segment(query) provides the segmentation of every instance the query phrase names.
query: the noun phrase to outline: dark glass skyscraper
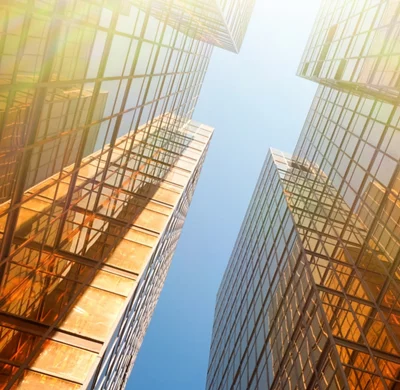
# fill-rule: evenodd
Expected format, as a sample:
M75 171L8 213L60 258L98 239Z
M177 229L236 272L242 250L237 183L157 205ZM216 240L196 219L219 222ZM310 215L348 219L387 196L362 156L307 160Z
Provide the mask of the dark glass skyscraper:
M143 0L17 0L0 4L0 329L0 389L122 389L126 383L162 288L208 148L213 129L191 120L214 45L237 51L243 38L251 10L251 1L195 2Z
M396 55L398 1L323 1L320 13L299 70L300 75L318 81L320 85L293 155L272 151L266 160L218 293L207 383L208 390L249 389L400 389L400 181L400 109L396 96L397 68L390 68ZM365 49L358 57L355 52L359 44Z

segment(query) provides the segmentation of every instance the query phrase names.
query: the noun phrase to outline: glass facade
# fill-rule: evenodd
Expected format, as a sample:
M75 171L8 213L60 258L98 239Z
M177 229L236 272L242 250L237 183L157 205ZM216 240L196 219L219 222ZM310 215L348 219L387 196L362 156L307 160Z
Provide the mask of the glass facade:
M272 151L264 166L218 294L209 365L207 389L397 389L400 385L400 338L399 315L400 281L398 276L400 203L397 192L392 192L375 179L370 180L354 205L349 203L326 174L318 167L308 162L277 151Z
M208 64L212 50L211 45L193 39L173 29L165 22L152 17L149 10L143 11L122 1L95 2L80 0L66 2L51 0L31 3L19 1L0 8L0 15L2 22L0 72L1 153L0 158L0 201L7 201L14 192L12 203L20 202L23 191L73 163L78 167L81 159L93 151L103 149L105 154L115 139L165 113L171 113L187 119L191 118Z
M133 364L162 287L205 156L212 133L209 127L166 114L132 133L118 138L108 154L103 154L101 150L83 158L73 187L70 174L62 177L57 174L26 191L20 206L9 254L1 266L2 297L1 328L1 388L33 388L40 386L47 388L121 388ZM73 192L67 209L64 204L69 191ZM4 233L8 221L4 216L0 225ZM75 170L72 164L64 169L70 173ZM10 208L7 201L2 206L2 212Z
M400 98L400 54L399 48L400 26L399 8L400 2L396 0L323 0L321 7L298 70L300 76L322 83L332 84L341 88L358 89L392 100Z
M214 45L237 51L243 37L251 13L250 1L209 2L128 0L17 0L0 4L0 339L0 389L119 389L124 387L142 341L165 279L214 129L191 120Z
M398 388L400 345L398 301L400 297L399 266L400 231L399 226L400 155L398 150L400 129L398 123L400 112L398 106L361 94L357 95L320 86L301 137L295 151L302 161L312 159L321 171L326 172L328 178L337 189L339 197L346 203L362 229L353 229L359 243L346 244L348 253L343 252L347 263L340 272L350 275L351 281L336 288L345 294L347 307L351 314L346 316L346 327L341 331L348 340L347 326L353 328L353 344L338 349L347 374L351 388ZM349 236L345 230L356 224L347 219L336 234L337 239L346 243ZM351 310L358 298L363 298L364 312ZM341 119L346 117L350 121L332 120L338 112ZM326 103L331 104L332 112L321 107ZM317 131L313 125L314 121L322 120ZM369 366L368 373L363 372Z
M241 47L254 5L255 0L242 0L244 1L230 0L153 0L152 8L152 15L158 18L162 19L166 18L168 24L189 36L212 44L213 45L238 53ZM140 3L140 0L135 0L134 2Z
M314 389L383 390L400 389L400 110L398 103L398 20L400 5L399 1L325 0L322 6L299 68L299 75L316 81L320 84L293 155L272 150L266 160L226 270L217 297L207 381L208 390Z

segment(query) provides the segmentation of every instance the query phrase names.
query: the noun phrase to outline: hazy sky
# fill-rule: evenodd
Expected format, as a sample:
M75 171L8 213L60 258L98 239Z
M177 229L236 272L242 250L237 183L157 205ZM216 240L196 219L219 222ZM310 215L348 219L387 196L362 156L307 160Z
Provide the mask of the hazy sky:
M128 384L128 390L204 390L207 370L216 293L268 149L272 147L291 152L299 135L316 89L316 84L295 76L296 70L317 12L320 0L258 0L240 54L237 55L215 48L196 111L193 119L215 127L214 135L176 253L163 291Z

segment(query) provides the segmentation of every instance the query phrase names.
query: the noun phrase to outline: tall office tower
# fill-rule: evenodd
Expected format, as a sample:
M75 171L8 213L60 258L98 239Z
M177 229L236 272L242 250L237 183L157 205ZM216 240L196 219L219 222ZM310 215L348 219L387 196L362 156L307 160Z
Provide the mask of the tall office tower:
M208 389L400 389L400 281L399 276L400 254L400 116L397 56L399 1L324 1L299 69L299 75L317 81L320 85L293 155L273 151L266 161L218 293L207 383Z
M18 0L0 4L0 333L0 389L76 389L80 388L107 389L123 388L133 364L162 287L212 134L212 129L191 120L208 64L214 43L207 26L200 37L198 11L191 16L184 2L163 3L153 0L50 0L42 1ZM229 31L239 47L249 17L236 1L221 4ZM184 12L185 18L176 19L179 6ZM203 3L205 15L209 12L208 4Z
M400 61L398 44L400 37L400 2L396 0L378 0L372 2L368 0L322 0L322 4L298 70L298 75L324 84L372 93L376 96L396 101L400 96Z
M345 190L336 188L329 175L309 162L273 150L264 166L218 294L207 384L208 389L395 389L400 387L400 282L398 277L400 204L398 188L400 184L398 173L392 187L384 186L377 175L371 176L352 204Z
M169 25L192 37L212 44L219 47L238 53L241 47L254 5L255 0L246 0L242 1L228 0L199 0L195 1L177 0L153 0L152 15L163 20L167 16Z
M83 159L73 189L71 183L74 165L65 169L69 174L52 176L26 192L19 214L7 262L1 267L3 287L0 342L2 365L0 380L3 388L50 388L75 389L82 388L122 388L135 358L159 295L198 179L212 133L209 127L166 114L135 132L118 138L107 154L100 150ZM65 196L72 190L71 202L65 208ZM0 223L1 232L5 232L6 222L4 217ZM2 212L9 204L2 204Z

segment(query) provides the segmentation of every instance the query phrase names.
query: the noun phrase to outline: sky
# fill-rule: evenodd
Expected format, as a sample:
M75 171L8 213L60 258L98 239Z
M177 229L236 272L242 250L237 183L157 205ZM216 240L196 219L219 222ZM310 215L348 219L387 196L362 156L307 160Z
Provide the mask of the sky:
M166 282L127 386L127 390L205 390L206 379L216 294L269 146L288 152L293 151L318 85L296 76L297 67L317 13L320 0L257 0L240 54L235 54L215 48L193 119L214 127L215 131L201 175Z

